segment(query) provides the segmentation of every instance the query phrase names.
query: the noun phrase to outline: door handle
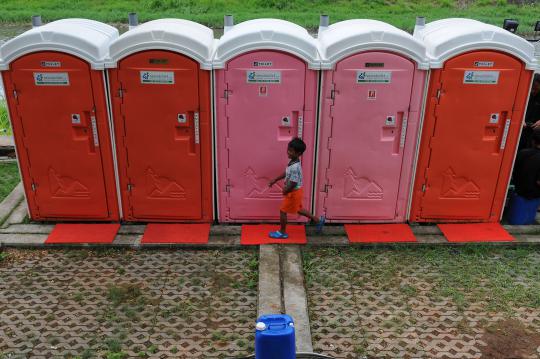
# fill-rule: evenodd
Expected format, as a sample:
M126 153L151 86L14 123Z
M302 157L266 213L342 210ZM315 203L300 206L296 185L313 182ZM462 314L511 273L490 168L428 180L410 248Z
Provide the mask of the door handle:
M399 147L402 148L403 148L405 144L407 128L408 124L408 114L404 114L402 121L401 131L400 136L400 143Z
M195 144L199 144L200 140L199 121L199 112L194 112L193 119L194 117L194 136Z
M95 115L91 115L91 126L92 130L93 142L94 146L97 147L99 146L99 140L98 135L97 124Z

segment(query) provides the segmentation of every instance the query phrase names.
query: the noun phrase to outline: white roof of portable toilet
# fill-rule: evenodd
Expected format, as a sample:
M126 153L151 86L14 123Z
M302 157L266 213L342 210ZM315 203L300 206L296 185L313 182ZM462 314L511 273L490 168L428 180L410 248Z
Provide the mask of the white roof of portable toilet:
M216 45L213 61L213 68L224 68L227 61L237 56L250 51L267 49L284 51L297 56L307 62L309 68L316 69L320 69L320 60L316 40L302 27L298 25L287 21L275 19L256 19L243 22L235 25L222 36L218 41Z
M534 55L534 46L524 39L499 27L483 23L475 20L458 18L452 18L432 22L427 24L416 32L414 36L425 43L432 68L442 68L445 61L455 56L469 51L490 49L504 52L515 56L522 60L526 65L526 69L536 69L538 62Z
M8 41L0 47L0 70L5 70L9 68L9 64L16 59L26 54L39 51L58 51L74 55L90 63L93 69L104 69L104 61L107 55L109 43L118 37L118 30L111 26L97 21L84 19L63 19L40 26L35 27Z
M116 67L119 60L133 53L145 50L167 50L180 53L192 58L200 63L202 69L210 70L212 66L211 58L213 49L214 39L213 31L209 28L205 26L191 21L179 19L159 19L142 24L121 35L118 39L111 44L109 50L109 59L107 62L107 67Z
M322 59L322 69L332 69L339 60L359 52L374 50L382 50L395 52L403 55L415 61L420 69L429 69L429 62L424 44L408 33L384 22L374 20L358 19L339 22L331 25L320 32L318 39L319 47Z

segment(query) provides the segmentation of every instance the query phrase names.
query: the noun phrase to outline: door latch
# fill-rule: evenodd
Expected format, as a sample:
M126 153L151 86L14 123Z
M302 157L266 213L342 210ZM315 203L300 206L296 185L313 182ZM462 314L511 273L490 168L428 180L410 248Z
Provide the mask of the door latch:
M291 127L291 121L290 116L284 116L281 121L281 126L286 127Z
M396 120L395 116L387 116L385 121L385 125L388 126L395 126L396 124Z

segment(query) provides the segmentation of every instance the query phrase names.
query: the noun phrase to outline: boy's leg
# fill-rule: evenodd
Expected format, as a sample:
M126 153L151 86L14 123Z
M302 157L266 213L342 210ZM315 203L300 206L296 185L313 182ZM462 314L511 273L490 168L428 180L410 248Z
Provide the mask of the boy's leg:
M287 213L280 211L280 231L283 235L284 234L286 233L287 221Z
M318 218L306 210L305 209L301 209L298 211L298 215L299 214L306 217L311 219L314 223L318 223L320 221L319 218Z

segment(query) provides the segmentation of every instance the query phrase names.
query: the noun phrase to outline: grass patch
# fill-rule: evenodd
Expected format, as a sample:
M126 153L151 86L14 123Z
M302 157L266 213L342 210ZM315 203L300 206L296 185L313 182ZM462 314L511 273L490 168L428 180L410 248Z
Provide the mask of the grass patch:
M536 20L540 6L536 3L521 5L510 4L505 0L374 0L370 1L358 0L185 0L117 0L103 1L81 0L76 2L63 0L5 0L0 3L0 22L21 22L28 23L32 15L41 14L46 21L69 17L84 17L111 23L127 22L127 13L133 11L138 12L141 22L153 19L176 17L196 21L212 27L222 27L224 14L234 14L237 22L255 18L275 17L285 19L313 29L317 28L319 14L324 13L330 15L332 22L354 18L370 18L385 21L407 30L414 28L415 17L421 15L427 17L428 21L451 17L467 17L501 25L504 18L517 18L520 22L520 31L532 32L532 27Z
M0 136L3 135L9 135L12 133L10 123L8 117L6 101L1 99L0 100Z
M128 283L129 284L125 284L109 286L108 291L108 298L112 303L114 307L118 306L123 303L134 302L139 301L145 298L142 295L142 289L140 285Z
M7 197L7 196L19 182L20 180L18 169L16 163L0 163L0 202Z
M304 269L308 286L319 285L339 287L349 283L357 288L374 291L389 291L396 294L398 300L407 300L420 295L427 296L434 302L449 298L459 310L465 310L472 304L479 304L489 311L502 312L511 315L516 307L540 308L540 247L509 248L475 245L459 247L401 247L397 249L361 249L355 248L343 249L337 254L335 249L308 249L304 251Z

